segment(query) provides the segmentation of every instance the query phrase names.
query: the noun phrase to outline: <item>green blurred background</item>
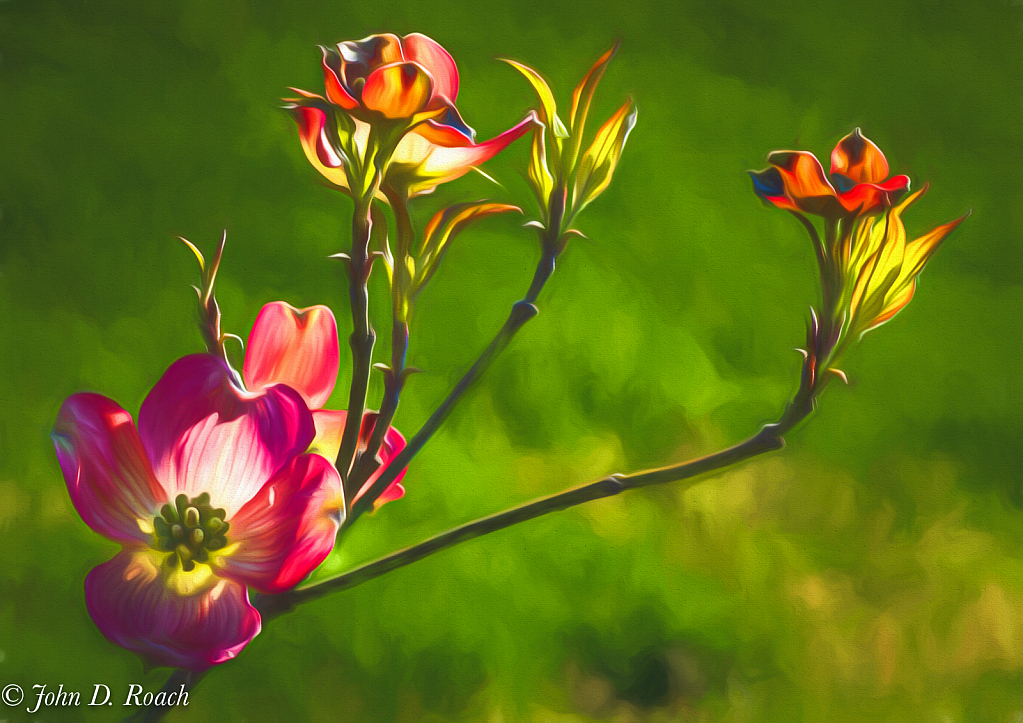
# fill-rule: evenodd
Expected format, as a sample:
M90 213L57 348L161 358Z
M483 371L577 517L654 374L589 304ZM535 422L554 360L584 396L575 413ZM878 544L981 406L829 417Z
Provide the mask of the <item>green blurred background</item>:
M779 414L795 383L805 315L817 292L811 247L792 217L759 204L744 173L776 148L807 148L822 157L855 125L884 149L893 169L933 188L907 215L911 234L974 210L924 272L916 300L894 321L870 335L845 363L852 386L829 388L814 419L789 436L788 449L693 485L646 490L544 518L459 547L275 621L235 660L212 672L174 721L780 721L1023 721L1023 467L1021 414L1023 7L1021 1L840 3L685 0L678 2L471 3L203 2L4 0L0 16L0 682L84 690L107 683L120 702L132 682L154 691L165 677L103 639L85 612L82 587L85 574L117 549L83 524L69 502L48 434L61 400L78 390L101 391L133 412L171 361L201 348L194 324L195 261L176 234L209 251L225 227L229 241L218 288L226 329L245 336L263 302L330 303L349 329L339 268L325 256L340 250L350 208L307 164L279 99L292 86L321 89L318 45L383 32L425 32L451 50L462 72L462 116L487 139L518 120L533 100L525 82L495 57L515 58L541 70L564 103L591 62L617 39L622 47L599 91L594 118L608 116L629 93L641 113L613 185L579 222L589 239L572 243L530 324L409 470L406 498L361 521L324 568L335 573L479 516L613 472L677 462L739 440ZM517 218L496 218L461 236L423 299L413 330L411 363L425 371L412 379L395 424L411 435L483 346L527 287L538 249ZM444 200L485 197L528 204L523 141L486 167L503 188L472 174L417 202L419 227ZM127 708L49 710L31 717L21 708L0 710L11 721L117 720ZM379 275L373 281L376 327L386 331L386 293ZM345 373L330 406L346 403Z

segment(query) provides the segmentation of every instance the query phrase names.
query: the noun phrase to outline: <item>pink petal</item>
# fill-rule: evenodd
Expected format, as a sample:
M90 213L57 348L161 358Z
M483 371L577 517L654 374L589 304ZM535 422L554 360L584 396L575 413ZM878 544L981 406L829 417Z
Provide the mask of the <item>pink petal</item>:
M307 449L314 436L313 418L300 395L286 385L277 385L255 394L241 391L232 383L226 364L212 355L200 354L181 358L169 368L144 401L139 414L139 433L156 475L172 498L181 492L193 498L207 491L214 507L224 507L229 517L251 499L277 470Z
M109 561L94 568L85 580L86 604L92 619L106 637L114 643L139 654L152 664L201 670L233 658L261 630L260 614L250 605L246 588L235 582L215 577L204 564L196 567L196 588L192 590L175 582L161 562L166 553L137 548L123 550Z
M262 308L250 333L243 371L244 381L252 392L279 383L286 384L300 393L310 408L315 409L322 407L332 393L337 377L340 361L340 354L336 323L331 310L325 306L316 306L300 310L283 302L271 302Z
M130 414L110 399L94 393L79 393L68 398L61 407L52 434L60 464L72 502L84 521L96 532L119 542L148 542L152 535L150 525L157 511L169 498L155 476Z
M452 57L439 43L420 33L413 33L402 38L402 47L405 60L419 64L429 72L434 81L434 91L436 95L444 96L452 102L456 100L458 89L459 78L456 65Z
M230 521L229 543L238 543L237 550L218 558L215 562L222 574L266 593L280 593L295 586L326 558L333 547L339 524L339 516L344 507L341 479L332 464L317 454L306 454L298 457L274 476Z
M406 445L406 441L402 434L392 426L386 432L379 454L382 462L380 467L366 482L352 500L352 504L369 490L372 485L383 473L390 461L396 457ZM405 495L405 489L400 483L407 471L407 467L401 471L395 479L376 500L374 506L376 508L387 502L399 499ZM364 449L377 414L368 413L364 416L362 429L360 433L360 449Z

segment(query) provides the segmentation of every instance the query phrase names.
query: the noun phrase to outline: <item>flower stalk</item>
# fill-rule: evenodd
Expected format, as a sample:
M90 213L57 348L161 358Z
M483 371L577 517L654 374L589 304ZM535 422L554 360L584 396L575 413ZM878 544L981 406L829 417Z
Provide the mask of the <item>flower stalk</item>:
M349 340L353 363L348 409L349 413L335 464L344 482L346 501L358 489L348 480L357 455L357 448L362 419L365 409L376 334L370 323L368 282L372 267L372 258L369 253L369 245L372 232L372 217L370 209L372 194L356 199L352 222L352 242L350 255L342 257L348 281L349 298L353 327Z

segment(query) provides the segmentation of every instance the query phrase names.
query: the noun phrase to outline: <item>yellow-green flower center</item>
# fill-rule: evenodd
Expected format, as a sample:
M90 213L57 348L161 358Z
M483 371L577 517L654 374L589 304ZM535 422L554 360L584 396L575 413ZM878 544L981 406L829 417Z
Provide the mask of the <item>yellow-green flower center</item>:
M165 504L154 520L154 548L160 551L173 553L167 557L165 564L174 567L179 566L185 572L193 571L196 562L203 563L209 561L209 553L224 548L227 544L226 534L231 526L225 520L226 512L223 508L212 509L209 494L205 492L190 500L185 494L178 494L173 505Z

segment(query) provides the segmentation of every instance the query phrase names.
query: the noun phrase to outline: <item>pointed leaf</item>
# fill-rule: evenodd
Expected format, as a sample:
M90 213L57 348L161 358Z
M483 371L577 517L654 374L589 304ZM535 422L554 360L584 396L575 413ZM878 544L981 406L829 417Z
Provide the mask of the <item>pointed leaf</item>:
M608 65L618 49L617 41L614 46L604 53L594 64L580 83L574 90L569 119L569 126L572 136L578 138L582 135L593 95Z
M610 183L614 171L620 158L629 134L635 125L638 111L630 99L599 129L591 145L584 155L580 163L573 194L573 205L575 210L579 211L606 189Z
M554 180L548 168L546 149L546 129L542 126L534 130L532 142L532 151L528 170L528 174L533 190L537 197L541 209L546 214L550 196L554 186Z
M568 132L556 111L556 104L551 90L546 82L537 72L525 65L508 59L502 59L525 76L536 92L541 104L540 113L542 123L547 127L552 129L556 139L568 137Z
M424 233L424 240L418 273L413 283L412 296L418 294L435 272L451 240L463 230L476 221L490 215L512 211L521 212L520 208L510 205L480 201L451 206L435 214L428 224Z

